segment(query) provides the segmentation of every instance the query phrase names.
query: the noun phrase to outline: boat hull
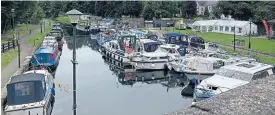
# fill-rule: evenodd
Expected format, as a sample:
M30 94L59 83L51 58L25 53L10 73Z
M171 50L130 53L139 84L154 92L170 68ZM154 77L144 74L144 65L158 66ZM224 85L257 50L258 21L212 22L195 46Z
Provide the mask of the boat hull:
M184 72L184 73L187 77L189 80L195 79L199 80L197 79L202 80L203 80L214 75L216 73L204 73L190 72Z
M137 70L162 70L167 69L166 62L145 62L147 63L141 62L132 62L132 64L135 68Z

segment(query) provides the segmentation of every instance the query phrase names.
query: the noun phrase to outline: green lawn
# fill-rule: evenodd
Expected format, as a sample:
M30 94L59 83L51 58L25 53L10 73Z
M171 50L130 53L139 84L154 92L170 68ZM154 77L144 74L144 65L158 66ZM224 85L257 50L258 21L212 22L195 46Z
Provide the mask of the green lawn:
M265 39L267 38L251 37L251 49L256 51L268 53L274 55L275 55L275 42L273 41L272 41ZM216 33L212 32L200 33L198 31L197 35L204 38L204 39L208 41L213 42L229 45L232 45L233 37L233 35L229 34ZM248 48L249 38L244 36L237 36L235 37L241 40L245 40L245 44L244 48ZM188 34L192 32L191 30L178 30L174 29L174 32L179 32L184 34ZM173 28L169 28L163 27L162 30L168 32L173 32Z
M56 18L57 21L64 24L70 24L70 20L69 20L68 16L60 16Z
M22 37L28 34L29 34L29 30L27 29L31 29L34 30L40 28L40 27L39 25L35 25L27 24L29 25L25 24L17 24L17 26L15 28L16 31L19 32L19 37ZM1 43L6 42L13 39L13 30L11 29L5 32L5 33L1 35L1 42L3 42Z
M46 31L42 32L42 35L41 33L37 33L27 40L27 43L32 44L34 44L35 41L35 46L38 46L43 39L44 35L45 37L47 33L48 35L48 33L51 29L53 24L54 24L54 22L50 20L48 20L46 21L51 21L50 25L51 23L51 25L46 28Z
M17 49L12 49L6 52L1 54L1 67L2 69L6 67L12 60L13 58L17 56Z
M275 64L275 58L272 58L263 56L255 55L251 55L257 58L260 62L271 64ZM240 51L236 51L234 52L232 48L230 48L220 47L229 53L231 54L236 53L242 55L247 55L248 53L249 52Z

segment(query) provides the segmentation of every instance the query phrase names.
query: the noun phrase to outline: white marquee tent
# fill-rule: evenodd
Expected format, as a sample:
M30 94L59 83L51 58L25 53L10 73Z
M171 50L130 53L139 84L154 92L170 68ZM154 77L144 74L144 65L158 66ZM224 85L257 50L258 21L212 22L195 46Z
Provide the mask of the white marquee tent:
M207 32L213 32L229 34L234 34L234 25L235 27L235 34L238 35L249 35L250 29L250 22L248 21L240 21L234 20L230 19L232 20L207 20L197 21L192 24L193 28L192 30L194 31ZM251 22L251 35L253 35L257 34L257 25Z

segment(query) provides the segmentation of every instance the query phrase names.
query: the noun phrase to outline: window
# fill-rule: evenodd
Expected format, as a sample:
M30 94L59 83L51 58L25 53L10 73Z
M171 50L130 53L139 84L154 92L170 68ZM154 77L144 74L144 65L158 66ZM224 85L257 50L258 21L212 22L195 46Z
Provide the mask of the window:
M212 26L209 26L208 31L211 32L212 32L213 28Z
M215 26L215 30L218 30L218 26Z
M168 56L164 57L160 57L160 59L168 59Z
M263 71L262 71L255 73L252 79L253 80L255 80L267 77L268 76L269 76L268 72L265 70Z
M227 32L229 31L229 27L226 26L225 29L226 33Z
M242 28L239 28L239 29L238 33L242 33Z
M220 31L223 31L223 26L220 26Z
M235 28L233 27L231 27L231 32L234 32L235 30Z

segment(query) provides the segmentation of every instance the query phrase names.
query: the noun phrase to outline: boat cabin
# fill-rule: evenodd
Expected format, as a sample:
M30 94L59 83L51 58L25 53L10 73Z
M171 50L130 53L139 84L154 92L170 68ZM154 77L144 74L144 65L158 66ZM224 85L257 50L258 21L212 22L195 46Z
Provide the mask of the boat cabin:
M225 60L217 58L209 57L191 57L188 59L184 60L184 62L183 62L186 66L186 68L192 71L199 71L203 72L210 71L218 70L219 69L225 65Z
M13 115L18 115L35 114L43 115L47 114L47 115L51 113L52 108L48 108L53 104L53 95L55 95L55 92L53 88L53 78L51 74L46 70L35 70L35 72L33 71L29 71L24 73L20 75L14 76L11 78L10 83L7 84L7 104L5 108L5 110L6 114Z
M166 33L165 35L164 33L164 38L166 43L169 44L186 45L185 46L189 45L188 44L188 36L184 35L185 34L175 33Z
M34 73L30 73L28 74L22 74L17 76L13 76L11 79L10 83L7 86L7 105L15 105L26 104L36 102L38 102L44 99L46 89L45 78L43 74Z
M201 37L191 37L190 39L190 43L191 47L199 48L204 49L205 49L205 42L203 38Z
M251 80L255 80L267 77L270 75L271 75L275 74L275 67L271 65L266 64L253 61L251 62L242 62L222 67L215 75L224 76L222 77L227 77L231 78L245 81L250 82Z
M140 46L137 51L142 53L143 52L154 52L158 49L161 44L159 42L149 39L140 39Z
M184 45L169 44L164 44L166 45L161 45L160 48L162 51L167 52L170 54L171 54L177 57L184 56L186 55L186 47L182 46Z
M38 66L42 65L47 66L56 66L58 63L59 58L60 54L60 52L56 46L49 46L45 45L44 47L43 45L36 50L35 51L31 59L31 65L34 66Z

